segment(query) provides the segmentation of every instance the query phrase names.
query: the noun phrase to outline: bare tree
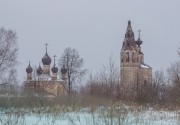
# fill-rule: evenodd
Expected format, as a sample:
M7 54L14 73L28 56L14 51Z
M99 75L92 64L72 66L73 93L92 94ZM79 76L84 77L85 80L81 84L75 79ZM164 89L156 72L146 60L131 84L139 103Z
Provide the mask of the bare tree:
M101 83L105 84L104 85L106 90L105 91L108 97L109 96L113 96L111 95L116 94L117 97L117 92L118 94L120 90L115 90L118 89L119 85L118 87L119 81L119 72L118 68L119 69L115 63L112 54L109 58L109 62L107 64L103 65L102 70L101 68L99 75L101 76L99 76Z
M178 61L176 62L171 64L171 65L168 69L167 71L170 84L171 84L171 88L168 89L171 89L170 97L173 102L177 102L180 103L180 61Z
M14 67L16 66L17 62L18 47L17 46L17 37L16 32L15 32L11 30L7 30L4 28L0 28L0 84L9 84L10 82L14 82L15 79L16 81L16 71Z
M164 71L162 70L158 71L160 70L158 70L154 72L153 79L153 83L151 91L151 97L153 102L156 102L160 100L163 101L165 101L166 97L166 90L165 92L166 82L167 82L165 76Z
M61 69L64 65L67 70L68 84L69 88L69 92L73 91L72 90L72 83L73 85L76 81L77 80L86 74L87 70L88 69L84 69L83 66L84 62L83 58L80 57L78 51L75 49L73 49L69 47L65 49L64 52L61 57L59 61L59 66Z
M168 73L169 78L172 84L177 87L180 87L180 62L178 61L179 62L172 63L170 67L169 67L167 71Z
M95 73L93 76L92 73L89 75L89 80L88 78L87 83L85 87L83 87L84 90L82 91L86 90L85 92L88 94L97 96L98 97L106 97L104 98L113 97L117 97L119 98L121 92L120 87L119 76L119 69L114 62L114 60L112 56L110 56L109 61L107 64L103 65L99 72Z

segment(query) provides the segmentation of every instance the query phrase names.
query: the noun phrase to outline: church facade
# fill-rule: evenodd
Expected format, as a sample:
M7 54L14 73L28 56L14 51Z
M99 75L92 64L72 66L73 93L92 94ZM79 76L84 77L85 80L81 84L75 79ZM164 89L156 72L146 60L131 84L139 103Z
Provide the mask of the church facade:
M137 40L135 40L134 32L133 32L131 24L131 21L128 21L128 24L124 39L120 53L120 79L121 83L124 88L124 90L131 92L131 90L138 90L142 88L152 84L152 68L144 62L144 55L141 49L141 45L143 42L140 38L140 33L139 31L139 36ZM61 95L66 95L68 92L67 74L67 70L64 65L61 69L61 78L58 78L58 71L59 71L55 63L55 55L54 58L54 64L51 69L51 59L48 54L47 51L47 43L46 46L46 51L44 56L42 59L43 68L42 66L42 69L40 64L37 70L33 72L33 70L30 64L30 61L28 66L26 69L27 74L27 78L25 82L24 81L25 89L30 88L42 90L47 92L56 96Z
M144 62L144 55L141 49L141 44L143 43L140 38L140 30L139 33L139 37L136 41L135 38L134 33L131 26L131 21L128 21L128 24L123 43L120 54L120 78L121 82L124 87L130 89L128 90L138 89L143 86L151 85L152 81L152 68Z
M42 58L42 62L43 66L42 69L40 63L39 66L34 72L33 69L31 66L30 61L28 66L26 69L27 74L27 78L24 84L25 91L28 90L35 90L43 92L45 92L48 94L50 94L56 96L62 95L66 95L68 91L67 81L67 77L66 72L67 74L67 70L64 65L61 69L61 78L58 78L58 68L55 63L55 55L54 58L54 63L51 69L51 59L48 54L47 51L47 43L46 46L46 51L44 57Z

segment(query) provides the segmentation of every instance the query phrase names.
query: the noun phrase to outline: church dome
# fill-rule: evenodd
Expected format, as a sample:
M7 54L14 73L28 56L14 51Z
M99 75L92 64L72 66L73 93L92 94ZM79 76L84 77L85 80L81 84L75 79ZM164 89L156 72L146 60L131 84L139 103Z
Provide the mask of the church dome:
M58 68L54 65L51 70L53 73L57 73L58 72Z
M136 43L138 46L139 48L140 46L140 45L144 42L140 40L140 38L138 38L138 41L137 39Z
M136 40L136 44L138 45L139 48L140 46L143 42L142 40L141 42L140 35L141 30L137 31L139 32L139 37L137 41Z
M54 65L51 70L53 73L57 73L58 72L58 68L56 66L55 61L56 55L52 56L54 57Z
M46 44L46 52L43 58L42 57L42 61L43 65L50 65L51 61L51 59L47 53L47 46L48 44L46 42L45 46Z
M32 73L33 70L30 64L30 61L29 64L27 68L26 69L27 74L28 73Z
M44 72L43 71L40 65L39 66L37 70L37 74L40 75Z
M67 72L67 70L63 64L63 68L62 66L61 71L62 74L66 74Z
M47 51L45 55L42 59L42 63L45 65L50 65L51 61L51 59L47 53Z

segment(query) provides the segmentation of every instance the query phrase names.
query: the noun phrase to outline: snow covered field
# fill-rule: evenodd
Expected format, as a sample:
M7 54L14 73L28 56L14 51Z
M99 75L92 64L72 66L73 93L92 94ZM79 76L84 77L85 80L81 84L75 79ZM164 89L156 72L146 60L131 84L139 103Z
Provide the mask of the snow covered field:
M0 125L179 125L180 123L180 111L156 111L152 109L144 110L130 110L126 108L120 108L118 107L114 108L108 107L110 108L99 107L99 108L92 112L90 108L83 108L76 111L72 111L70 107L62 111L62 109L57 110L58 108L52 109L54 110L49 111L48 108L42 109L22 109L18 110L14 109L8 110L0 110L1 111L0 118Z

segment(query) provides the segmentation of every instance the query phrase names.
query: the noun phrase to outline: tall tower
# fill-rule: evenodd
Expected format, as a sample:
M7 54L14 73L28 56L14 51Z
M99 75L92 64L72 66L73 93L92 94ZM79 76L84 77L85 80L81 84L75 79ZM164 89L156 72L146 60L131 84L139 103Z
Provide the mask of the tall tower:
M141 50L141 46L142 42L140 38L140 29L139 32L139 37L137 41L135 41L134 33L131 26L131 21L128 21L128 24L125 36L120 54L121 55L120 60L120 62L121 82L123 86L130 89L134 87L138 84L144 84L151 83L152 81L152 68L146 64L144 62L144 55L142 51Z
M50 74L50 70L51 58L49 56L47 52L47 45L48 45L46 42L45 46L46 44L46 52L43 58L42 57L43 69L43 73L46 74Z

